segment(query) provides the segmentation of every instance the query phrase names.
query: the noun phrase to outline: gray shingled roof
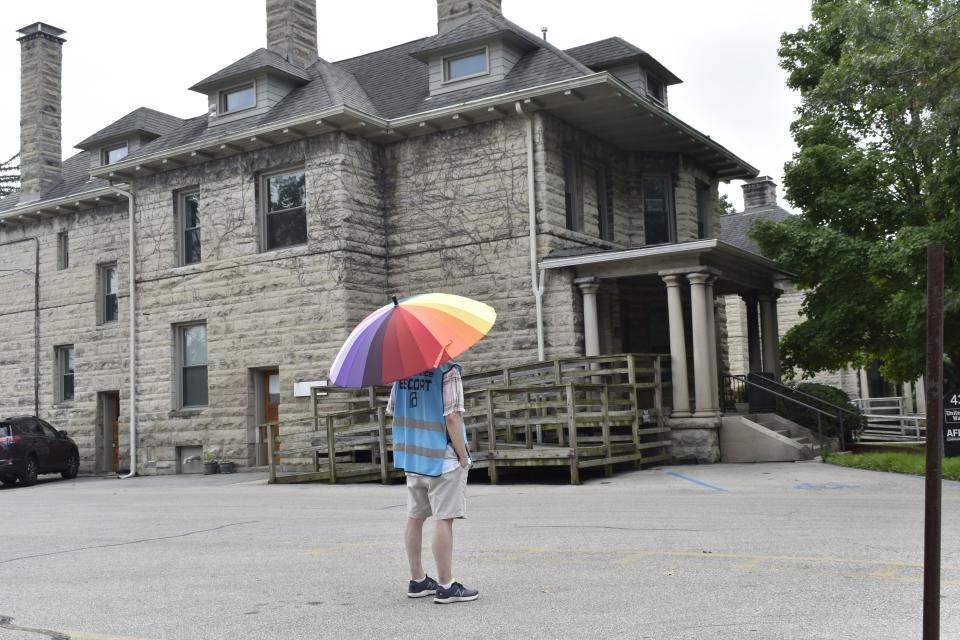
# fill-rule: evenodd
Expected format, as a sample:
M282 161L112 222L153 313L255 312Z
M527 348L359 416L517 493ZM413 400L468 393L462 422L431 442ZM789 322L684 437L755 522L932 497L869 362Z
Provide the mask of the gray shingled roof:
M264 48L260 48L195 84L190 90L206 93L212 87L223 84L236 77L250 74L257 71L268 69L292 79L307 82L311 80L309 74L302 68L287 61L284 57L273 51Z
M63 164L61 180L53 186L49 192L44 195L43 200L52 200L110 186L107 181L97 178L91 178L89 174L90 164L90 152L83 151L67 159ZM19 203L21 193L17 192L4 198L0 199L0 214L16 207Z
M508 33L523 41L531 48L539 48L543 43L542 39L538 38L509 21L501 15L496 15L483 11L478 11L475 15L449 32L426 38L415 48L408 53L423 58L420 54L443 49L485 38L502 33Z
M636 46L618 37L613 37L565 50L567 53L589 67L594 68L605 66L633 59L639 60L643 66L647 67L659 75L667 85L683 82L649 54Z
M720 240L727 243L757 254L763 255L758 245L748 236L755 222L761 219L779 222L791 217L790 213L781 207L775 206L749 210L745 212L721 216L721 227Z
M89 149L106 140L139 131L145 132L159 136L173 131L185 122L180 118L148 108L142 107L133 111L87 138L74 146L81 149Z

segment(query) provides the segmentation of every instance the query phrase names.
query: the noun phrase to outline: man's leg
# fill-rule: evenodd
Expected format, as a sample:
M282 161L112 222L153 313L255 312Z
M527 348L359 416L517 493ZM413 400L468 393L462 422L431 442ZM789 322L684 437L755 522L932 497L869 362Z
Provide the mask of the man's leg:
M432 552L437 566L438 576L438 582L443 585L449 585L452 581L453 523L455 519L436 520L432 538Z
M405 531L405 544L410 570L411 580L417 581L424 579L425 573L422 563L422 531L425 518L416 518L410 517L408 519Z

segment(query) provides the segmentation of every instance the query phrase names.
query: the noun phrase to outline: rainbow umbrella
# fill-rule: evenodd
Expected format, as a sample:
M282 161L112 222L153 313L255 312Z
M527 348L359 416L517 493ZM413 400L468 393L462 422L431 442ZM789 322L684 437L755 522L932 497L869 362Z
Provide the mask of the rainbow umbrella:
M436 367L464 352L488 333L496 320L496 311L490 306L465 297L449 294L429 293L397 299L367 316L352 332L340 350L331 369L330 379L338 386L351 388L387 384Z

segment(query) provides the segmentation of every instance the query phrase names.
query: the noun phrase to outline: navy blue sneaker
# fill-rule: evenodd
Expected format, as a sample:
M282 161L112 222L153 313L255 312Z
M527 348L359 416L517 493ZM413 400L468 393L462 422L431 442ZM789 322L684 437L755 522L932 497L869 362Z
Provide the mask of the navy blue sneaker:
M446 604L458 602L464 602L476 600L479 596L478 590L469 589L457 582L453 582L448 590L438 585L434 601L434 603L441 604Z
M437 582L428 576L426 576L423 580L418 582L411 580L408 587L408 597L413 598L419 598L431 595L435 595L439 587Z

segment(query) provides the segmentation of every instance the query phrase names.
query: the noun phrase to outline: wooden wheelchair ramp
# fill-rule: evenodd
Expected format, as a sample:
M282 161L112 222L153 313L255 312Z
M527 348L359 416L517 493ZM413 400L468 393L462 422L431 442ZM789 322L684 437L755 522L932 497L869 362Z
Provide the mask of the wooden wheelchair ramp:
M629 463L634 467L669 460L669 433L663 417L664 379L669 356L657 354L624 354L612 356L556 360L464 375L465 422L475 469L486 469L491 483L497 483L502 470L519 468L530 475L547 466L568 468L572 484L580 483L580 470L599 466L610 476L616 464ZM317 482L390 482L404 474L392 467L391 418L384 413L390 387L377 387L359 391L334 388L313 389L313 423L298 431L284 428L282 449L269 455L271 483Z

